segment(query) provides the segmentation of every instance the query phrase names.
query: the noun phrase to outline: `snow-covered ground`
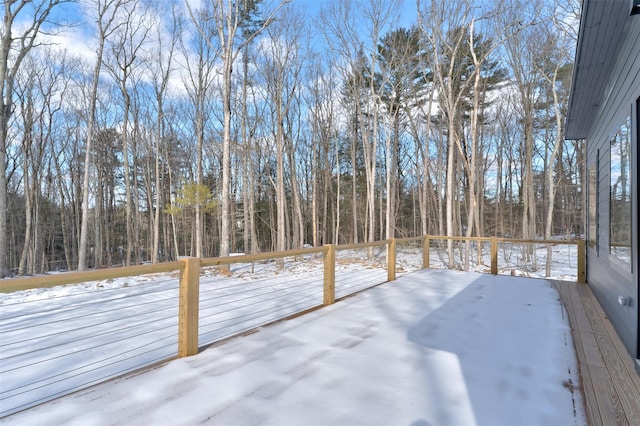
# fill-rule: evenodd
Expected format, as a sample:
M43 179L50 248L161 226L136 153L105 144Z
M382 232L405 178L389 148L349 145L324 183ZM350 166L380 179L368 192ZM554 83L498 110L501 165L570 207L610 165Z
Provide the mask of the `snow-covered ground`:
M17 292L0 295L0 417L16 412L175 356L177 350L178 272L171 274L160 274ZM220 275L216 268L204 269L201 282L199 341L201 345L210 344L322 304L322 257L308 255L303 258L287 258L284 269L278 269L274 261L232 265L232 276ZM336 265L336 296L340 298L386 281L386 249L338 250ZM546 248L540 246L536 251L539 263L537 272L522 261L522 250L516 245L502 245L499 273L511 274L515 266L518 275L543 276ZM421 244L399 244L397 250L397 275L420 269L422 263ZM575 266L570 265L575 247L554 245L553 278L575 279ZM432 240L431 267L442 268L446 262L446 248ZM484 244L481 262L470 261L470 270L488 272L488 244ZM456 251L456 264L462 266L463 244Z
M5 425L129 425L142 424L165 425L217 424L250 425L325 425L329 424L368 425L577 425L586 424L570 330L555 288L544 280L442 270L424 270L410 274L308 314L263 328L257 332L227 341L192 357L176 360L146 372L111 381L2 419Z
M177 352L178 330L178 272L171 274L160 274L0 294L0 417L175 356ZM204 269L200 282L199 341L201 345L212 343L323 304L323 274L321 257L308 256L304 259L288 259L281 271L274 262L233 265L231 276L221 275L216 268ZM341 297L386 281L388 275L382 265L381 251L374 252L370 259L366 254L353 252L339 253L336 268L336 296Z
M498 274L575 281L577 277L577 244L528 244L508 242L498 242ZM472 241L470 251L469 270L490 273L490 244L486 242L482 244L480 255L478 256L478 243ZM431 240L430 262L431 268L447 268L448 262L447 243L443 240ZM465 242L455 242L454 256L456 269L464 269ZM546 276L546 268L549 246L551 250L551 274ZM553 237L557 240L561 240L561 237Z

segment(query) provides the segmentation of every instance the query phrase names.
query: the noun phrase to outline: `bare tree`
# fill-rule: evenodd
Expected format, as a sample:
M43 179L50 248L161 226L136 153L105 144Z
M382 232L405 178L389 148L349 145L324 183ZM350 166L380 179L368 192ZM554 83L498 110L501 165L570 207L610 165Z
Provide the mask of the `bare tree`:
M351 242L359 243L359 222L358 214L359 210L357 182L358 167L357 160L361 136L363 129L363 115L362 111L364 100L363 87L366 86L364 70L366 66L361 47L362 43L357 29L361 27L358 17L355 1L330 2L328 7L322 10L320 17L326 38L334 59L332 66L340 71L343 89L343 104L348 112L349 121L348 126L351 169L351 209L352 231ZM325 174L331 173L327 166L329 157L327 126L319 126L321 117L314 115L315 119L314 125L317 135L323 142L323 158ZM320 215L323 219L322 233L323 237L318 239L326 242L326 206L329 189L329 176L324 176L325 185L323 209L325 214ZM336 211L335 216L339 216L339 200L336 198Z
M279 252L290 247L302 247L304 235L304 223L297 177L294 134L291 130L292 117L301 85L300 79L305 55L302 37L303 27L303 18L299 10L285 8L281 21L265 30L269 38L264 45L263 62L261 67L273 112L273 121L276 150L277 246ZM286 231L285 220L288 214L285 175L289 176L291 196L293 245L288 243L288 235ZM290 170L288 174L285 171L285 162L288 162Z
M16 95L19 99L19 109L22 120L22 172L25 207L25 223L24 242L18 270L19 274L27 273L32 274L43 272L44 262L39 261L44 257L42 219L41 206L47 195L43 193L45 178L55 155L53 140L58 132L56 124L62 109L62 104L69 82L64 76L66 72L66 60L64 56L55 61L51 49L42 49L43 54L37 56L33 50L26 58L24 72L18 76Z
M215 37L216 28L214 24L208 17L212 12L210 4L204 3L201 9L196 11L188 10L195 25L195 34L190 34L186 32L182 35L181 42L182 55L187 73L184 78L188 95L191 102L193 129L196 141L195 182L199 187L204 186L204 173L203 169L205 136L207 125L212 114L212 89L216 74L216 62L219 58L219 53L212 45L210 39ZM195 206L194 236L195 240L195 257L203 257L204 221L201 203L197 202Z
M534 48L539 50L539 60L535 65L541 75L546 82L552 98L551 102L555 126L552 130L554 137L553 146L546 166L546 187L548 202L546 208L546 214L544 226L544 239L551 239L554 225L553 220L557 187L556 182L562 178L561 168L562 158L558 159L558 154L562 152L563 138L563 115L562 107L567 101L566 91L562 94L559 89L559 82L563 74L568 74L570 59L572 33L558 20L553 9L548 21L539 25L540 30L544 36L544 42ZM546 276L551 276L552 246L547 246ZM557 161L560 167L553 167Z
M311 169L311 204L312 244L317 246L326 241L323 237L323 232L326 226L326 212L323 212L329 197L328 183L331 179L331 170L329 170L329 157L336 158L340 146L336 141L338 132L337 113L339 109L336 76L330 70L331 58L317 54L311 58L312 63L306 70L305 102L310 111L310 132L307 136L310 143L309 161ZM353 215L352 242L357 239L357 216ZM330 153L334 144L336 155L332 157ZM356 168L354 164L351 174L355 177Z
M132 192L136 186L135 178L131 176L132 170L136 168L130 164L131 159L135 159L137 153L131 147L133 132L130 131L132 107L132 85L131 80L135 78L134 74L142 68L141 51L150 29L149 23L139 9L140 5L137 0L122 5L123 9L120 15L122 19L114 29L113 37L110 42L110 54L105 61L105 65L117 84L122 98L122 128L121 135L123 158L126 222L126 241L125 266L131 265L133 249L138 250L137 213L137 197L132 196Z
M473 66L471 93L470 130L470 155L461 154L467 175L468 189L467 227L466 236L471 237L475 231L477 235L482 236L481 208L484 197L484 180L483 159L484 155L480 141L480 133L483 119L486 115L484 101L487 92L493 89L496 84L496 80L502 77L503 71L498 67L498 63L490 59L496 50L500 48L506 39L521 31L523 27L522 23L511 23L507 26L495 25L495 17L502 12L499 1L494 10L488 10L478 19L472 19L469 29L468 47ZM477 30L478 22L488 21L487 32L493 30L489 37L483 37L482 33ZM470 251L470 240L466 240L465 271L469 269ZM478 243L478 259L481 259L481 245Z
M460 144L460 111L461 103L471 80L466 78L461 78L461 73L466 70L460 64L468 33L465 29L470 23L471 4L468 0L457 2L438 2L432 0L428 11L422 11L420 20L433 53L434 77L439 93L439 105L447 119L447 138L446 209L446 236L452 236L456 234L455 208L457 201L457 192L458 148ZM447 240L448 248L449 268L454 268L455 262L453 250L454 246L452 240Z
M161 177L162 173L161 160L163 151L162 146L165 136L165 98L169 82L174 66L174 53L182 27L175 5L173 4L168 29L170 38L166 41L163 32L162 18L164 10L156 9L156 19L160 20L156 34L156 46L149 59L149 69L152 76L156 107L156 126L154 150L155 188L155 205L153 219L153 237L151 261L156 264L159 260L160 240L160 214L164 209L162 184Z
M94 131L97 99L99 82L103 61L103 55L105 43L107 39L120 26L115 22L118 9L128 2L125 0L94 0L95 16L98 32L98 47L96 51L96 60L93 71L91 91L89 95L89 105L85 151L84 175L82 189L82 214L78 254L78 270L85 270L87 267L87 246L89 227L89 199L91 168L91 152L94 135Z
M420 68L424 63L423 53L417 28L408 29L400 28L388 33L382 40L379 46L381 85L381 99L385 106L385 114L390 122L385 144L386 172L386 238L391 238L395 237L396 219L399 201L398 186L399 157L401 133L405 132L406 123L411 115L411 111L420 101L424 87L423 72Z
M400 5L397 1L368 0L358 1L333 2L322 15L322 21L333 50L341 53L342 72L350 102L355 106L354 117L355 122L352 142L357 144L361 140L366 180L366 208L365 237L367 241L374 241L376 237L376 215L377 158L380 134L380 121L381 97L380 86L376 81L376 76L379 70L378 46L385 31L390 29L396 21ZM352 153L355 153L355 145L352 145ZM357 198L352 191L353 199Z
M6 154L8 131L8 124L13 112L14 83L23 61L28 53L36 44L36 39L42 28L48 21L49 16L52 10L59 5L68 2L68 0L5 0L3 25L0 31L0 79L2 86L2 92L0 96L0 278L7 276L9 272L7 260L7 201ZM17 17L25 15L28 19L25 26L18 29L13 26Z
M506 60L511 70L519 97L517 105L522 125L522 134L524 142L522 149L524 162L523 167L523 176L522 199L523 205L522 228L522 237L526 239L534 238L536 234L536 198L534 186L534 144L535 110L538 93L537 89L540 78L539 72L535 66L535 55L531 47L540 43L539 31L536 27L528 25L525 29L514 34L505 41ZM528 2L520 0L509 0L503 12L499 15L502 25L507 28L511 23L520 21L531 22L535 21L539 12L536 6ZM525 252L525 257L532 258L535 266L535 253L531 245Z
M523 0L498 0L494 2L418 0L418 28L397 28L395 19L402 8L398 0L343 0L326 3L320 16L327 43L317 47L315 60L304 24L305 12L281 0L187 0L192 26L183 28L182 15L143 0L92 0L84 4L96 51L84 68L66 67L67 58L49 58L37 45L51 42L45 10L64 0L5 0L2 34L2 136L0 190L0 274L40 272L53 260L83 269L117 263L132 263L147 255L153 263L182 254L199 256L224 255L237 248L248 252L290 249L312 241L316 245L432 233L473 236L489 232L505 236L534 236L536 231L547 237L579 221L582 148L560 140L570 70L569 49L577 1L549 3L539 10ZM458 254L468 266L471 244L449 243L449 261L459 267ZM148 11L161 14L148 21L139 18ZM509 66L509 74L493 75L494 70ZM182 2L162 3L179 11Z
M240 100L242 112L240 117L241 125L242 186L243 206L243 240L244 252L256 253L260 249L257 235L256 218L256 201L259 196L259 190L258 173L256 168L260 160L260 152L257 133L266 106L257 101L257 97L260 96L261 87L255 83L257 76L257 67L255 63L255 54L252 48L253 44L249 44L244 47L242 58L242 86Z
M220 256L228 256L230 252L230 243L231 221L230 213L231 205L230 193L231 175L231 117L232 113L231 104L233 87L232 82L232 72L234 63L240 53L244 48L266 28L273 23L278 12L290 0L283 0L266 15L268 16L252 29L250 24L257 11L258 2L254 0L210 0L211 16L195 17L188 2L187 3L193 22L205 38L213 50L218 51L222 62L221 72L222 86L223 121L222 176L221 205L221 217ZM217 33L217 45L214 45L214 37L202 24L209 21L213 22ZM239 30L245 28L249 31L244 31L243 37L239 39Z

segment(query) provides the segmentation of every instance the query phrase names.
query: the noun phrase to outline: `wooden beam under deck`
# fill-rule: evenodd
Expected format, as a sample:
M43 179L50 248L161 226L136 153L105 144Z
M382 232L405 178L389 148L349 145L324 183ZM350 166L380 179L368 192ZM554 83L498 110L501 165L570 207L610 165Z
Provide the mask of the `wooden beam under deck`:
M589 424L593 426L606 425L640 425L640 377L636 371L634 361L626 350L596 298L588 285L569 282L554 281L562 302L568 314L578 361L583 392Z

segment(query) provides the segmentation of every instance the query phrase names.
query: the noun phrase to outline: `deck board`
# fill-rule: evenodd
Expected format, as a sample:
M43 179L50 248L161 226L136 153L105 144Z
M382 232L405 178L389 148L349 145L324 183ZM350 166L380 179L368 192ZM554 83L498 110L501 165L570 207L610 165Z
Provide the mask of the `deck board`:
M594 299L586 295L582 298L585 300L585 307L593 314L588 316L600 319L592 322L594 332L598 338L603 353L606 354L606 361L607 369L611 377L612 382L619 397L619 401L622 406L625 413L640 413L640 400L636 383L638 377L634 370L632 376L625 365L630 358L620 341L617 337L609 321L605 321L606 318L597 318L603 315L601 308ZM580 292L586 293L591 291L585 286L578 287ZM627 415L629 420L634 418Z
M634 361L625 348L588 285L556 281L554 283L560 295L561 300L568 314L580 370L581 386L584 396L589 424L594 426L603 425L621 425L638 424L640 417L640 377L635 370Z
M585 357L583 350L584 347L582 334L587 333L584 329L581 335L580 325L577 322L575 311L574 302L572 297L572 293L567 285L556 285L560 295L561 300L565 307L571 326L574 345L578 358L579 362L582 363ZM581 379L580 387L584 398L588 419L599 419L596 421L591 420L591 424L598 424L602 423L595 390L593 386L591 375L584 375L579 372Z

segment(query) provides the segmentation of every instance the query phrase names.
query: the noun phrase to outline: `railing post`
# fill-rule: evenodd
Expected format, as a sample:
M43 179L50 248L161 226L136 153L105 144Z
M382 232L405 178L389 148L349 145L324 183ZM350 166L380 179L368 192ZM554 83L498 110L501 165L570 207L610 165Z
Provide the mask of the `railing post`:
M185 268L181 271L179 293L178 357L187 357L198 353L198 327L199 305L199 287L200 265L200 258L189 257L182 259Z
M586 283L586 245L584 240L577 240L577 282L582 284Z
M427 270L430 266L430 236L426 234L423 238L423 268Z
M324 278L323 301L324 305L329 305L335 303L335 270L336 256L335 245L330 244L325 246L327 249L324 256Z
M498 274L498 249L497 238L495 237L491 237L490 239L490 243L491 265L491 274L496 275Z
M387 255L387 259L388 265L387 264L388 276L388 281L394 281L396 278L396 242L395 238L391 238L388 243Z

